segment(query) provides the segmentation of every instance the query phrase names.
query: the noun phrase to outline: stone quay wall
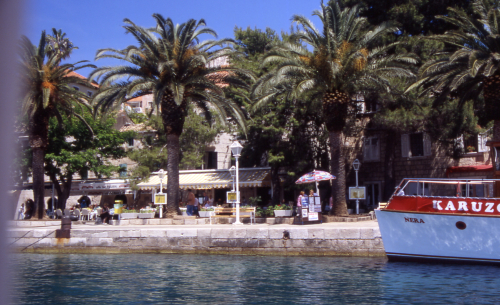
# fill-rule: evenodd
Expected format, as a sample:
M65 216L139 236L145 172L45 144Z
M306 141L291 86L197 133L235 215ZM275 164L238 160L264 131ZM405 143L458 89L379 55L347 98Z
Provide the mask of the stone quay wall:
M359 227L343 225L332 226L318 225L303 226L258 224L240 226L218 225L172 226L137 226L133 227L81 225L77 228L71 229L70 238L55 238L55 231L58 226L44 227L15 227L8 230L9 243L14 252L60 253L183 253L206 254L262 255L313 256L385 256L384 248L378 226L367 226Z

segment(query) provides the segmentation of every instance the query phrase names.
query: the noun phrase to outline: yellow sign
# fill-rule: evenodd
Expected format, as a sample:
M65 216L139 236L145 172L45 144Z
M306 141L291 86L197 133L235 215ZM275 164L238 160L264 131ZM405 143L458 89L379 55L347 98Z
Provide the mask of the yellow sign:
M363 187L349 187L349 199L352 200L356 200L356 199L360 200L364 200L366 199L365 190L367 188Z
M237 200L237 193L235 192L227 192L227 202L236 202Z
M155 197L155 204L166 204L166 194L156 194Z

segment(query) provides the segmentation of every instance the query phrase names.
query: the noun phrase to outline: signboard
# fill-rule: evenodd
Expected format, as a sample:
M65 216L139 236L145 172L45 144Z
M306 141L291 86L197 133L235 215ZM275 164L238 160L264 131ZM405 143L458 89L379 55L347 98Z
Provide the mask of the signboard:
M303 218L307 218L308 216L308 209L304 209L303 207L302 212L302 216Z
M352 200L357 200L355 199L361 200L365 200L366 198L366 188L364 187L349 187L349 199Z
M163 205L167 203L167 194L161 193L159 194L155 194L155 200L154 204L159 205Z
M237 192L234 192L231 191L227 192L227 202L230 203L235 203L237 200L239 196L238 196Z
M318 213L314 212L310 213L312 212L308 213L308 220L311 221L317 221L318 219Z

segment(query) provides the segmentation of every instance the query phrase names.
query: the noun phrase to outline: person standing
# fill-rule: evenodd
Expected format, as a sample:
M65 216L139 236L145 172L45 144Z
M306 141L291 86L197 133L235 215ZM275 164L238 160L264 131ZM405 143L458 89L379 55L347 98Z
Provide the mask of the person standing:
M189 189L188 194L188 195L186 207L186 214L189 216L193 216L194 211L195 197L191 189L190 191Z
M301 191L300 194L297 199L297 206L296 211L297 217L298 215L301 220L302 216L302 200L305 194L304 191Z
M198 198L195 198L194 202L193 215L199 217L201 216L199 214L200 206Z

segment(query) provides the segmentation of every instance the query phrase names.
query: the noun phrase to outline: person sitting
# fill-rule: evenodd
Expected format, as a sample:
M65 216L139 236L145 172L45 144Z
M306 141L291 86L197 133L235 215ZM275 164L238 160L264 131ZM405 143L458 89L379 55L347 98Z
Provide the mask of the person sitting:
M27 199L25 203L26 211L25 209L24 215L24 219L31 219L32 215L33 217L34 207L34 201L31 199Z
M110 210L107 205L104 205L100 216L104 224L109 224L109 220L113 217L110 214Z

